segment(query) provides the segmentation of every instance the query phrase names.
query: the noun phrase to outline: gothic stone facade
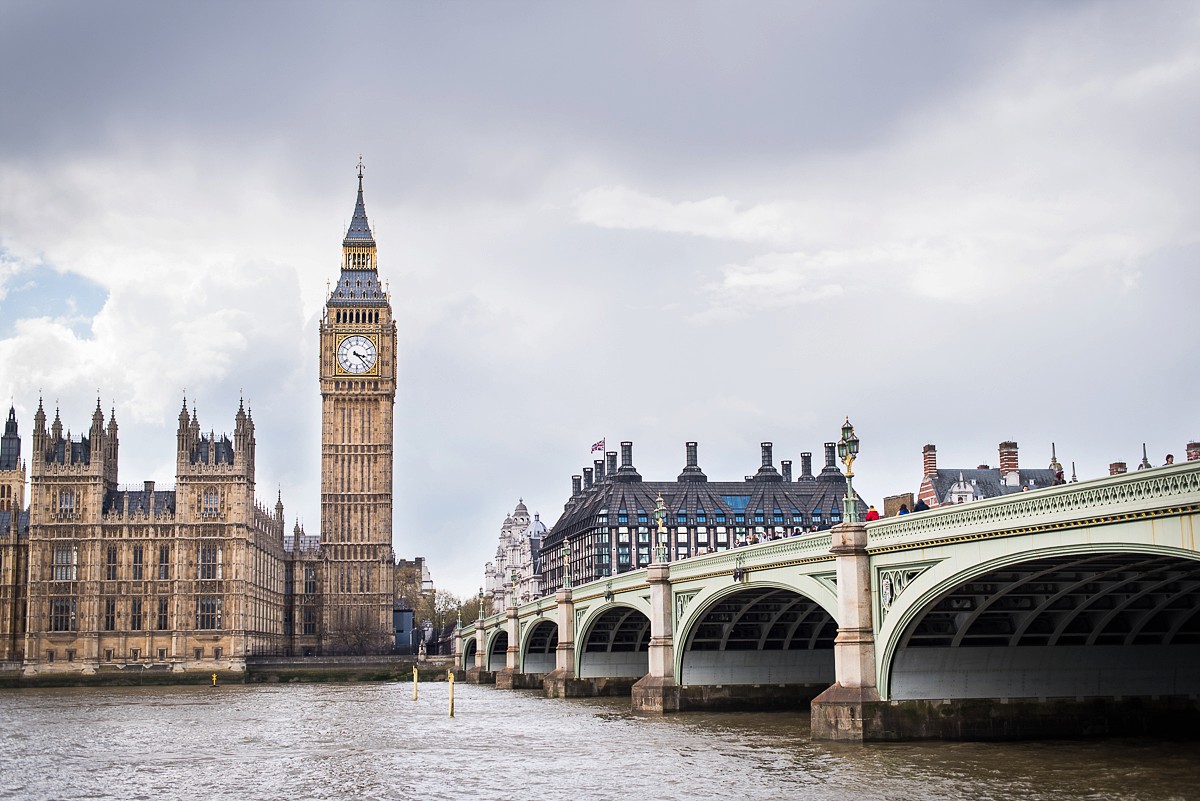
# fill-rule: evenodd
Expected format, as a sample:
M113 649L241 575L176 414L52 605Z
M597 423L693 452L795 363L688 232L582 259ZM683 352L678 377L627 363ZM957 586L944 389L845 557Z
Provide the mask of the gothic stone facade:
M256 501L254 473L255 443L253 417L239 405L232 437L201 433L198 417L185 406L179 415L175 488L162 490L149 481L134 489L118 485L118 427L113 413L106 424L98 403L87 434L76 438L65 432L58 413L49 428L40 402L34 421L27 541L26 612L20 657L27 673L69 670L92 672L134 665L154 669L241 669L248 655L286 652L290 645L285 616L285 564L296 556L285 549L282 501L272 511Z

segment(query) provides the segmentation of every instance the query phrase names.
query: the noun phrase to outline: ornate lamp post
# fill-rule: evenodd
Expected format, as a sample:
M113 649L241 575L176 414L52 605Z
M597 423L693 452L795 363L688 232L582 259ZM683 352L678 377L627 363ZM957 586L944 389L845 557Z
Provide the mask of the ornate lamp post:
M517 606L519 601L517 590L517 574L515 570L511 570L510 573L510 579L511 597L510 606Z
M838 455L845 467L844 471L847 481L847 492L844 502L844 518L846 522L857 522L857 512L855 496L852 486L852 465L859 451L859 440L855 434L854 429L847 416L846 420L841 430L841 439L837 445Z
M664 501L660 493L656 498L656 507L654 511L654 517L656 521L656 538L655 561L661 563L666 563L668 560L668 548L665 541L666 535L666 529L665 522L667 514Z
M565 589L571 589L571 574L570 551L569 543L564 538L563 549L563 569L564 573L562 587Z
M481 585L478 595L478 603L477 618L481 621L484 617L484 590Z

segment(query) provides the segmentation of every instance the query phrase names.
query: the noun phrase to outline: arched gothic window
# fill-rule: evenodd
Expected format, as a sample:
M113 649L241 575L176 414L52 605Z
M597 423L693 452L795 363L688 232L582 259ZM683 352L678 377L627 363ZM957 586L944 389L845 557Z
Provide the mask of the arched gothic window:
M75 496L73 491L69 489L60 490L59 497L59 514L65 516L73 515L75 511Z
M214 517L218 515L219 511L219 491L214 487L208 487L203 491L202 506L201 512L204 517Z

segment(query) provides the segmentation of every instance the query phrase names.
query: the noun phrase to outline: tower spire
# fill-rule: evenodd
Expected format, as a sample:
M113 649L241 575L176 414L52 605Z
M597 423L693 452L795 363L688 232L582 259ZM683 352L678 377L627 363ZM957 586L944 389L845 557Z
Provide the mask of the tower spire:
M358 188L355 208L350 224L343 242L343 247L360 246L374 247L375 244L366 214L363 193L363 176L365 168L361 155L357 166Z

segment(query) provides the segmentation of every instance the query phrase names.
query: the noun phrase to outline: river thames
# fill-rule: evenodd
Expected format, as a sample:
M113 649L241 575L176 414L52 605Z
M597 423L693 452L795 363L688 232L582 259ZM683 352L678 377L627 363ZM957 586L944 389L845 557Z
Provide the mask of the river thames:
M811 742L806 713L689 713L659 718L635 717L628 712L628 699L547 700L536 694L457 684L455 718L447 716L447 684L424 682L414 703L411 683L392 684L312 684L194 687L31 689L0 692L0 798L9 799L607 799L887 799L1200 799L1200 744L1137 740L890 744L861 747Z

